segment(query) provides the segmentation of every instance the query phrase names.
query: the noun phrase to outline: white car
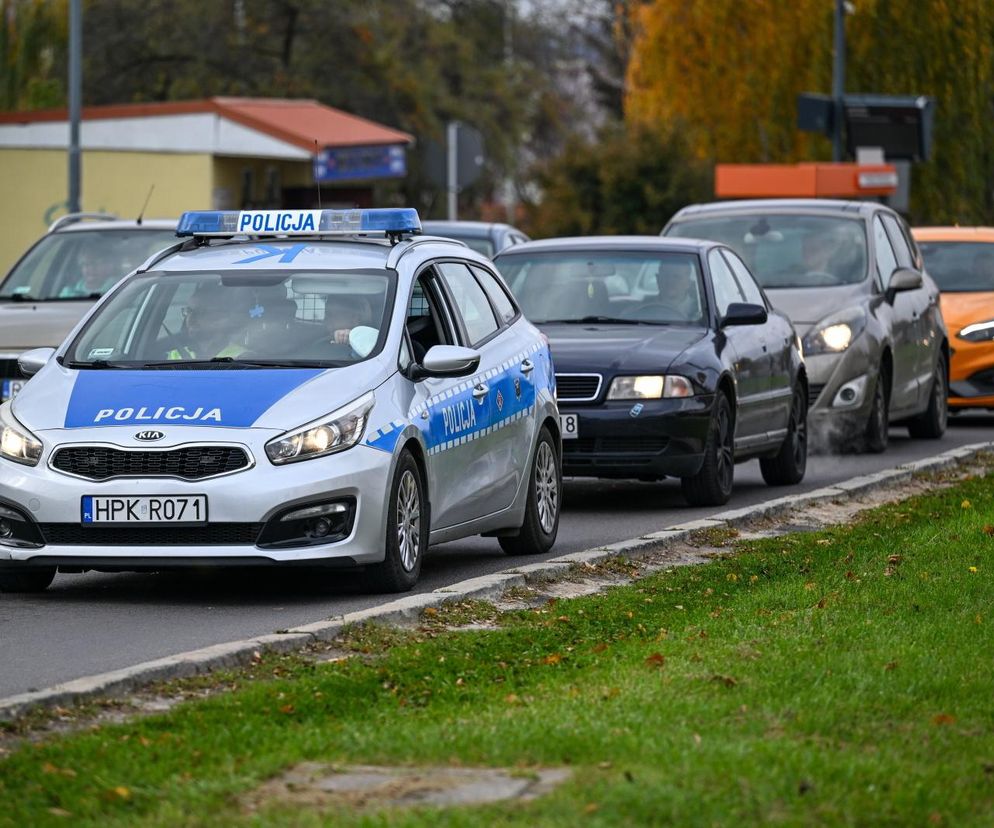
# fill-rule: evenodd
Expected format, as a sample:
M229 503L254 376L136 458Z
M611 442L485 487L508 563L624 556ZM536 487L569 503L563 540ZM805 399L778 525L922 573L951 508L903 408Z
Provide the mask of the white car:
M305 210L186 213L177 225L181 242L155 256L103 297L58 349L42 348L21 355L20 366L31 379L16 398L0 407L0 591L36 591L48 587L57 571L125 571L201 565L362 566L373 591L402 591L415 585L428 544L483 533L496 536L508 553L542 553L556 541L561 500L560 439L553 367L547 341L524 317L489 260L457 242L419 236L420 222L414 209L349 211Z

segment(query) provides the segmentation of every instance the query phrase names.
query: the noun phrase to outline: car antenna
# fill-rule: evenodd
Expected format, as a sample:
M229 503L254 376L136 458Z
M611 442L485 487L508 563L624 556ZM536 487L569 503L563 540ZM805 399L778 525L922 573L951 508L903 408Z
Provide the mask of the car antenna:
M151 197L154 190L154 184L151 185L144 203L138 216L136 222L137 225L141 226L143 221L143 217L146 210Z
M315 177L315 181L317 190L317 197L318 209L321 210L322 208L321 197L321 184L320 180ZM319 149L318 141L315 137L314 141L315 149L315 157L317 156Z

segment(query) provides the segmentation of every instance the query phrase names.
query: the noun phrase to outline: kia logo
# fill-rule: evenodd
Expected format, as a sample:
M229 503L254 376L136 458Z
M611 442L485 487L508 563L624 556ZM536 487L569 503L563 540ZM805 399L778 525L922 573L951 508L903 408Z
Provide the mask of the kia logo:
M144 431L141 431L135 434L135 439L142 441L156 441L161 439L165 436L163 432L155 430L148 430Z

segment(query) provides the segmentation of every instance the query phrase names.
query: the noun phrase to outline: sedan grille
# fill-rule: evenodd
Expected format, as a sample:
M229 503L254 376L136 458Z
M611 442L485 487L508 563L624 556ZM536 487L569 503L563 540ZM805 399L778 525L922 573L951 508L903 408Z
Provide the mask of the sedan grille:
M665 450L669 442L668 438L651 436L643 437L611 437L571 439L562 441L564 457L568 458L574 455L612 454L626 455L635 454L656 454Z
M602 379L601 374L562 374L556 373L557 400L565 402L593 401L598 397Z
M67 474L98 481L121 477L167 477L188 480L199 480L239 470L250 465L249 457L243 448L232 446L192 446L162 451L125 450L102 446L73 446L57 449L51 462L52 467Z
M150 526L85 526L78 523L42 523L39 527L46 544L74 546L194 546L255 545L263 524L251 523L218 523L201 526L176 526L172 525Z

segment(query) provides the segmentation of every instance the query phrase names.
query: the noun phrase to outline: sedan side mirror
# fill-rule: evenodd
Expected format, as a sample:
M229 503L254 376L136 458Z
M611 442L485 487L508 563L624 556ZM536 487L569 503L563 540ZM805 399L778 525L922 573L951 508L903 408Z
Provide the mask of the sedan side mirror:
M51 359L55 353L55 349L50 347L42 347L33 349L22 353L18 358L18 365L22 373L27 377L31 377L40 371Z
M445 345L435 345L428 350L420 365L411 365L411 378L415 381L429 377L461 377L469 375L476 371L479 365L481 356L478 351L465 347Z
M763 324L768 320L768 314L766 308L761 305L750 303L730 303L725 316L721 319L720 327Z
M895 294L899 292L914 290L922 287L923 283L921 274L917 271L905 268L898 268L893 273L887 288L888 298L892 301Z

